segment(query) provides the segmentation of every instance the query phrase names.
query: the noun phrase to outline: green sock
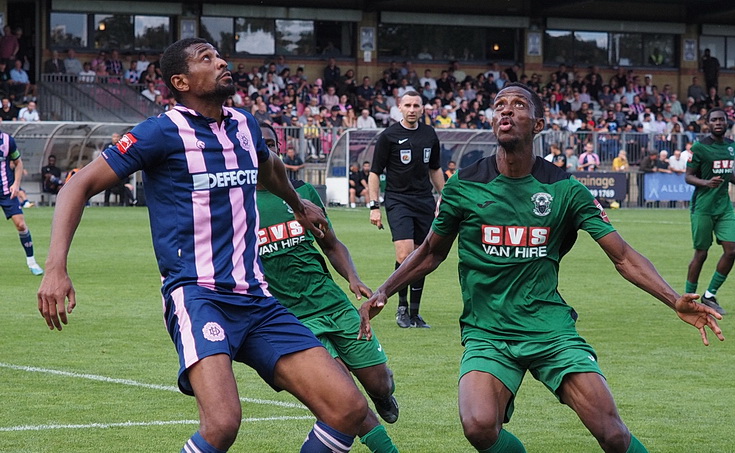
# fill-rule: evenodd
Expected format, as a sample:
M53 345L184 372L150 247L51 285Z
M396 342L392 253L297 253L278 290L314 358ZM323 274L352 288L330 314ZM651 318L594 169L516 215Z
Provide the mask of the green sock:
M685 286L685 293L696 293L697 286L697 282L693 283L687 280Z
M370 451L376 453L398 453L399 451L392 441L383 425L378 425L366 434L360 437L360 441L369 448Z
M720 274L719 272L715 271L709 284L708 290L713 294L716 294L720 286L723 284L727 277L727 275Z
M527 453L521 441L511 433L501 428L497 441L490 447L484 450L478 451L481 453Z
M635 436L631 434L631 441L626 453L648 453L648 451L645 447Z

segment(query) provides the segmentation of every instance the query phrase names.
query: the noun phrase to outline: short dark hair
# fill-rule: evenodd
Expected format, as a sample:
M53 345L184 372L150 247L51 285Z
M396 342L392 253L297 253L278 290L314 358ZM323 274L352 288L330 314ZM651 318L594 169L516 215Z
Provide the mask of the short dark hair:
M401 99L406 96L418 97L421 98L421 95L417 92L413 90L409 90L405 92L402 94Z
M722 112L725 116L726 120L727 118L727 113L722 108L718 107L714 107L707 112L706 116L706 120L709 121L710 119L711 114L715 112Z
M541 99L538 94L531 88L527 85L522 83L517 82L513 82L505 85L500 91L513 87L517 87L522 89L530 94L531 100L534 105L534 109L533 110L535 118L543 118L543 103Z
M188 56L187 49L194 44L205 44L209 42L204 39L200 38L186 38L175 42L166 48L160 60L161 69L164 82L169 91L174 94L174 98L179 101L180 92L173 87L171 80L172 76L178 74L188 74Z

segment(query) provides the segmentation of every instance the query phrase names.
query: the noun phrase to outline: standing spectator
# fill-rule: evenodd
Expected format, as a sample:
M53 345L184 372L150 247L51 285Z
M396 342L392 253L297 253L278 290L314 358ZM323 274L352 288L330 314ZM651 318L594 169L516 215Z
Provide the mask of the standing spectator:
M10 87L11 81L9 72L7 69L7 65L5 60L0 59L0 93L5 96L9 96L11 93Z
M341 76L340 69L336 64L336 58L330 57L326 66L323 71L323 82L326 87L334 86L335 88L339 85Z
M396 268L421 244L428 233L434 216L436 205L431 186L440 194L445 184L440 161L440 143L433 128L419 122L423 108L421 97L417 92L408 92L400 100L400 107L403 117L401 121L389 127L378 136L368 184L369 193L370 222L379 229L383 228L380 206L380 175L386 173L385 204L396 255ZM419 314L424 278L411 282L410 310L408 296L408 285L400 288L396 321L399 327L430 328Z
M122 77L124 74L124 69L123 64L119 57L119 52L116 48L111 51L110 57L105 63L108 75L114 77Z
M13 64L20 49L20 44L17 36L13 33L11 28L9 25L5 25L3 29L3 35L0 39L0 59L4 61L8 64Z
M282 158L283 163L286 169L287 176L291 180L297 180L301 179L299 176L299 171L305 167L305 165L301 157L296 154L293 144L289 144L287 148L287 152Z
M565 156L567 160L566 171L570 173L574 173L574 172L578 171L579 162L579 158L575 153L574 147L566 147L565 150Z
M248 113L235 109L223 110L222 102L236 91L230 77L218 77L228 66L211 45L198 38L180 40L168 47L161 60L165 81L180 103L169 112L139 124L115 146L78 172L59 195L53 223L47 275L38 291L38 306L49 328L61 329L76 303L66 264L70 243L81 218L86 197L141 169L149 176L146 187L153 242L162 278L166 326L179 354L179 388L184 394L195 395L200 417L199 430L188 439L183 450L206 452L226 451L236 439L243 416L232 361L244 362L256 369L269 386L289 391L316 414L317 421L302 447L303 451L348 451L367 413L367 402L352 381L311 332L267 292L258 253L256 181L288 203L302 227L321 240L327 221L319 208L302 200L289 183L280 160L270 155L257 124ZM238 180L208 188L207 175L239 175ZM208 152L192 154L185 137L193 136L207 144ZM200 168L195 176L192 183L191 168ZM171 204L188 208L172 211ZM212 118L212 126L201 118Z
M658 167L657 162L659 155L655 150L651 150L646 157L641 160L639 164L639 171L643 173L649 173L658 172Z
M600 160L599 156L594 152L594 146L591 142L584 145L584 152L580 155L579 159L578 168L579 171L596 171L600 164Z
M308 152L307 161L314 161L325 157L321 151L321 128L317 125L313 115L309 114L306 119L306 123L302 127L303 136L306 141L307 149Z
M713 276L700 302L722 314L726 313L717 301L715 296L731 270L735 259L735 214L728 192L729 184L733 175L733 154L734 142L724 136L727 129L727 117L722 109L716 108L708 112L706 119L710 134L691 146L692 157L687 166L685 181L695 187L690 206L692 235L695 252L688 269L685 291L696 292L700 274L714 235L723 248L723 253L718 262Z
M18 109L11 103L9 98L6 97L2 98L2 105L0 109L0 120L5 121L17 121L18 117Z
M707 91L714 87L717 93L718 85L718 81L720 70L720 62L715 56L711 56L710 49L704 49L704 54L701 61L701 68L704 74L705 82Z
M668 150L660 150L659 153L658 159L655 161L656 171L660 173L672 173L669 167L668 154Z
M682 154L681 150L675 149L672 156L668 160L669 164L669 168L673 173L682 174L686 172L687 165L687 161Z
M65 62L60 58L57 50L52 50L52 57L44 63L43 73L48 74L66 74L67 71L65 66Z
M4 212L6 219L11 219L17 231L26 255L27 265L33 275L42 275L44 271L35 261L32 237L24 218L23 212L16 198L20 190L24 167L20 152L17 148L15 141L9 134L0 131L0 205Z
M40 121L40 117L38 112L36 109L36 102L30 101L27 106L21 109L18 114L18 120L24 122L31 122Z
M68 49L67 53L67 57L64 59L63 63L66 70L66 74L72 76L77 76L83 70L83 66L80 60L76 57L76 53L74 49Z
M377 127L376 123L372 116L370 116L370 111L366 108L361 110L361 115L357 118L357 122L356 127L359 129L376 129Z

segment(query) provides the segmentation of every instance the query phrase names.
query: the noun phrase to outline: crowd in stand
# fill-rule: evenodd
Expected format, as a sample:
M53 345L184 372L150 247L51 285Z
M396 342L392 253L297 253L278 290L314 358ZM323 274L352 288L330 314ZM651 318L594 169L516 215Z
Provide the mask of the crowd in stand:
M610 163L621 149L626 150L630 161L637 163L651 150L681 151L700 134L707 132L703 113L715 106L724 108L731 123L735 122L735 94L730 86L721 91L717 85L719 62L706 51L702 64L706 82L704 86L694 76L685 96L679 96L668 84L658 87L650 77L622 67L611 77L604 77L596 66L583 69L562 64L546 76L537 73L527 74L516 64L503 68L493 61L484 71L472 74L462 69L457 61L453 61L435 77L431 69L425 69L420 77L409 60L399 64L393 60L377 80L358 76L353 69L341 70L334 58L329 58L319 77L312 82L308 80L301 65L293 70L281 55L263 65L248 68L242 63L231 65L231 73L238 92L227 100L226 105L247 109L260 121L282 126L301 128L308 147L299 154L311 160L321 160L331 147L334 135L347 128L382 128L401 119L396 100L409 89L421 93L425 107L422 121L439 129L491 129L493 96L508 82L523 82L537 91L543 100L546 123L545 149L553 142L561 149L571 147L576 154L582 155L586 143L592 142L603 162ZM117 50L101 51L91 61L81 62L70 48L63 59L56 50L43 65L43 73L66 78L77 83L123 83L139 87L143 96L166 109L174 102L163 82L158 60L150 61L146 53L122 60ZM21 95L26 103L35 94L29 82L22 90L3 85L11 103ZM5 72L0 60L0 74L12 79L13 71ZM22 63L18 60L13 64L22 71ZM0 53L5 46L0 39Z

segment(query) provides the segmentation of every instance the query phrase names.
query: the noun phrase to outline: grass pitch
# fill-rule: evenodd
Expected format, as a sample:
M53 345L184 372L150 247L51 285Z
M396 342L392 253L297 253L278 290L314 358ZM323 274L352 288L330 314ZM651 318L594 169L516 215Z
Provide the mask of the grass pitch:
M41 280L28 272L18 238L10 221L0 228L0 302L4 308L0 326L0 452L177 452L198 425L195 400L176 392L177 357L162 322L160 283L152 250L145 208L88 208L72 247L68 268L77 291L77 308L62 332L50 332L37 311L35 293ZM583 232L575 248L561 263L560 292L579 313L578 330L596 349L625 423L652 452L733 452L732 431L735 424L735 361L735 329L729 316L721 324L728 341L703 347L695 330L681 322L667 307L620 278L600 248ZM401 418L387 429L402 452L472 452L463 436L457 413L457 374L461 350L457 320L461 309L454 254L427 279L422 313L432 329L399 329L394 322L395 298L373 324L395 371ZM297 451L314 418L287 393L275 393L246 366L235 364L246 419L232 451L282 452ZM592 452L601 450L571 410L561 404L539 383L529 377L521 388L513 419L506 427L522 440L529 452ZM622 210L609 212L613 224L633 246L649 257L675 289L682 291L691 251L688 212L681 210ZM367 210L330 209L330 215L338 235L351 251L364 282L375 288L393 271L394 255L388 231L378 231L369 224ZM40 264L48 248L52 210L46 207L25 210ZM725 308L735 314L735 277L730 277L717 296ZM700 290L708 283L720 251L714 247L703 271ZM358 441L352 451L367 452Z

